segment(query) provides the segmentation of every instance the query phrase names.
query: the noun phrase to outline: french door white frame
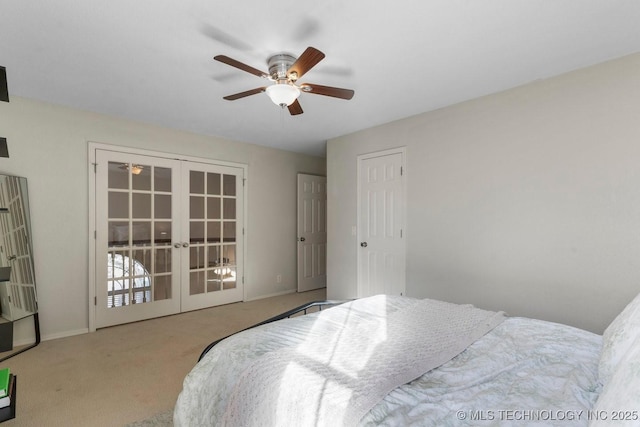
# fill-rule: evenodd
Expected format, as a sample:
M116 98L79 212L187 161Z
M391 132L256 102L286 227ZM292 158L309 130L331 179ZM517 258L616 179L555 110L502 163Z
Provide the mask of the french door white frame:
M214 159L202 158L171 153L153 151L122 146L93 142L88 142L88 193L89 203L88 234L89 257L88 274L88 297L89 331L92 332L96 331L96 285L97 281L96 272L96 232L97 228L96 219L96 176L94 172L96 165L96 151L100 150L171 159L233 167L243 169L244 181L248 183L248 165ZM244 201L244 214L242 220L242 225L244 232L241 238L243 242L242 257L244 267L248 264L246 239L248 234L247 222L248 202L248 186L243 184L242 189ZM246 286L243 286L243 300L247 300L247 293ZM237 279L246 281L247 269L243 267L245 277Z

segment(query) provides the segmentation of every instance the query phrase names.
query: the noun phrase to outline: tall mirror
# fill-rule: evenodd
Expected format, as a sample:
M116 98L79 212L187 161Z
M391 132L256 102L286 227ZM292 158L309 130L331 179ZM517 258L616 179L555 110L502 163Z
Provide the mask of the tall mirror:
M15 353L2 358L3 360L38 344L40 340L37 307L37 300L31 234L31 227L29 211L29 202L26 178L7 175L0 175L0 317L0 351L8 351L13 349L13 323L29 316L33 317L36 336L36 343Z

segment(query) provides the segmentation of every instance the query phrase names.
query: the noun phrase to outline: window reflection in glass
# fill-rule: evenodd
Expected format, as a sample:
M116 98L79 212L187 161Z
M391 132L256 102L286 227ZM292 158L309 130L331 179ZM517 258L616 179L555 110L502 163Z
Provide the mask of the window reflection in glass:
M131 304L148 302L151 301L151 276L142 263L135 259L132 259L123 253L115 252L108 252L108 282L107 305L109 308L125 306Z

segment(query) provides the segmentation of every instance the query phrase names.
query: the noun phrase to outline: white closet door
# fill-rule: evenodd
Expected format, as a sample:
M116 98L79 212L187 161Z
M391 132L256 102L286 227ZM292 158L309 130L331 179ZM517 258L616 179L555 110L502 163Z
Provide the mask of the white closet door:
M297 192L297 215L298 247L297 262L298 292L301 292L326 287L326 247L327 241L326 218L326 177L303 174L298 174Z
M378 294L401 295L405 294L405 274L406 252L403 233L404 213L404 195L403 152L384 153L361 156L358 160L358 186L359 190L358 207L358 234L359 238L358 259L358 297L364 297Z

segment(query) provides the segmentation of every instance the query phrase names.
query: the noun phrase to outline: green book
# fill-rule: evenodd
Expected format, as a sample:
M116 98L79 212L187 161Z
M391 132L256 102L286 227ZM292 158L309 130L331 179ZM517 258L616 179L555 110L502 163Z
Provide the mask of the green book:
M2 368L4 369L0 369L0 397L5 397L8 393L9 388L10 370L9 368Z

